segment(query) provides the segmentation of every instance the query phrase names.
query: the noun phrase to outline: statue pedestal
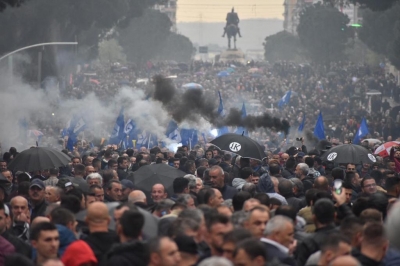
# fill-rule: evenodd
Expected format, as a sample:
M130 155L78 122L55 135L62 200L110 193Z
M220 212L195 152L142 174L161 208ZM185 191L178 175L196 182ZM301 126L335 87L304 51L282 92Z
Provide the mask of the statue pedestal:
M219 60L220 62L224 62L235 61L244 64L246 63L245 56L245 55L241 49L227 49L220 54L220 58Z

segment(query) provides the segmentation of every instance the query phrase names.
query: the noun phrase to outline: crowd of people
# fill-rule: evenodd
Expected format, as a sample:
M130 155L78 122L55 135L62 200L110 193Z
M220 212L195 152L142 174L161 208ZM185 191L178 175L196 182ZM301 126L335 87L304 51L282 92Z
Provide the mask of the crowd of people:
M400 205L396 202L400 194L400 150L394 147L391 156L372 165L367 164L357 165L353 164L335 165L322 162L320 153L294 147L284 152L269 153L263 161L240 157L209 145L205 151L199 147L192 151L186 146L179 147L176 153L158 148L118 151L109 146L98 152L88 152L72 157L68 166L28 173L8 170L9 163L19 152L11 147L9 159L0 161L0 265L84 266L107 265L199 266L308 265L344 265L349 266L400 265L400 251L396 240L399 236ZM135 180L140 178L139 169L159 164L167 164L184 172L183 176L176 176L171 184L162 180L149 186L147 190L137 188ZM391 226L383 226L386 219L392 219ZM341 186L333 185L340 180Z
M362 117L366 117L371 137L384 141L397 139L400 135L400 122L396 105L400 98L398 82L394 76L386 73L381 66L358 65L350 63L337 63L331 65L330 70L320 71L307 64L298 64L287 62L271 64L263 62L249 62L246 66L234 62L228 63L215 63L195 61L190 64L180 68L182 64L162 63L149 63L143 68L122 67L109 69L108 67L96 65L89 66L74 78L75 82L64 91L66 97L82 97L91 92L95 92L105 103L109 102L109 97L118 92L121 86L129 85L133 87L144 89L151 83L151 78L156 74L161 74L172 79L178 89L188 83L196 83L202 85L206 92L216 94L220 91L227 111L231 108L239 108L245 103L248 114L261 114L267 112L275 116L289 121L292 131L302 122L304 113L306 117L305 130L312 130L321 110L324 117L326 135L342 143L352 139L360 124ZM279 136L275 133L262 129L252 133L252 137L268 144L274 149L278 146L275 139ZM290 102L282 108L278 108L277 104L287 91L292 91ZM85 72L95 73L96 82L89 76L85 76ZM230 72L229 76L217 76L221 71ZM378 93L373 96L366 95L371 90ZM136 83L139 79L148 81Z

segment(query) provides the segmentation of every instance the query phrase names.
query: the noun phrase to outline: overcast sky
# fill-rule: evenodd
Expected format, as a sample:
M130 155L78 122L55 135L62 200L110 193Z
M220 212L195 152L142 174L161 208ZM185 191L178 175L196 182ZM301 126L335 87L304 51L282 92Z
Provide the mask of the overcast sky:
M284 10L283 5L284 0L211 0L177 0L178 9L177 14L177 22L191 22L195 21L214 22L225 21L226 15L234 5L236 13L237 11L240 19L263 18L274 18L283 19L282 15Z

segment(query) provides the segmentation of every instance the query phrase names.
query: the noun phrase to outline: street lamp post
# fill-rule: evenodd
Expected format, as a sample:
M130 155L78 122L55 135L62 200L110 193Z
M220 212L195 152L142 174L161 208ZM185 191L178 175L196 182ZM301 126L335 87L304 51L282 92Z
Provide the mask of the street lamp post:
M0 57L0 61L1 61L6 58L9 57L9 65L10 77L12 77L13 64L12 55L21 51L36 47L44 46L63 45L78 45L78 42L74 41L76 42L55 42L41 43L28 46L20 48L4 55ZM42 51L39 51L38 58L38 80L40 86L41 78L41 69L42 55Z

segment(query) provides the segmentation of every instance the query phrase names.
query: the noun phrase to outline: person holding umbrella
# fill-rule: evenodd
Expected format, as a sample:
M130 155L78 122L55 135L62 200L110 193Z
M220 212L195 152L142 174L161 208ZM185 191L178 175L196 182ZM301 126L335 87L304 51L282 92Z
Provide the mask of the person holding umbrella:
M224 180L225 178L224 172L221 167L218 166L214 166L210 168L209 172L210 182L211 180L212 187L217 189L220 191L222 195L224 200L228 199L232 199L233 197L238 191L233 187L226 185Z

